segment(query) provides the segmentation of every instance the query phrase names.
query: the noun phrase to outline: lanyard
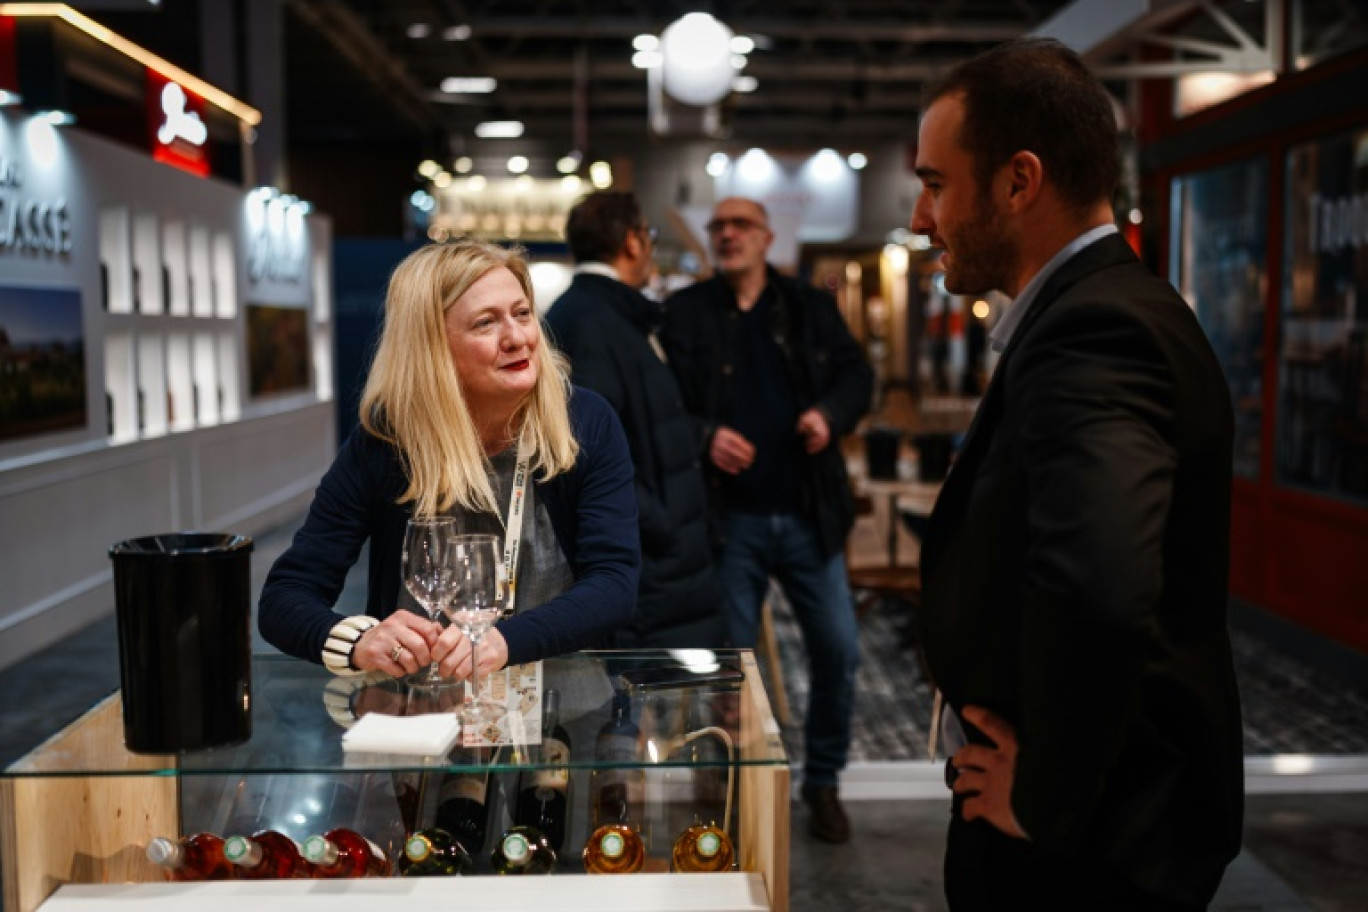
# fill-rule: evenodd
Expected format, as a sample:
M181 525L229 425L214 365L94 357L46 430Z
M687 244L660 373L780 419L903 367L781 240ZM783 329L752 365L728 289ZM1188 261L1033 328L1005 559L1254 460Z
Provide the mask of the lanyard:
M507 516L504 555L504 570L507 587L505 615L513 614L516 594L516 573L520 554L526 486L530 457L529 435L525 431L520 434Z

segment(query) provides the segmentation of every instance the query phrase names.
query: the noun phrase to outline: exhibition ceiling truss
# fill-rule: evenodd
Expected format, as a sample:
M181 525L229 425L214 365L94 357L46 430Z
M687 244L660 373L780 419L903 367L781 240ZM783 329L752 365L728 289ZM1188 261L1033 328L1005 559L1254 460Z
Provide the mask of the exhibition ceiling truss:
M449 137L457 154L478 122L515 119L525 124L525 138L561 147L631 148L649 137L647 73L633 65L633 39L640 34L656 34L698 4L617 0L286 0L291 129L323 139L376 130L377 123L357 120L363 112L394 129ZM1001 41L1033 30L1066 4L1060 0L945 0L941 3L888 0L735 0L705 5L736 34L755 41L741 73L756 80L753 92L734 91L720 106L727 135L735 143L806 146L914 138L921 89L949 65ZM442 92L443 79L493 78L496 88L484 94ZM342 78L351 91L339 92L339 66L352 70Z

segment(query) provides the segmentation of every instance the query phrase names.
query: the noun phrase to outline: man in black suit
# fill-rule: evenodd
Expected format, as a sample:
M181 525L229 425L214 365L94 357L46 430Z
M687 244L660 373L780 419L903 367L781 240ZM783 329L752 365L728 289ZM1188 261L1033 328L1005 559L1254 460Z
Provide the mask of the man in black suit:
M992 333L1002 357L930 520L922 551L924 594L918 621L927 664L944 697L948 731L962 726L969 742L954 753L947 774L955 794L944 869L951 909L1191 910L1205 908L1240 843L1242 806L1241 722L1225 617L1233 421L1228 386L1195 315L1170 286L1146 271L1115 231L1110 202L1118 177L1114 117L1107 94L1075 54L1053 41L1022 38L958 66L931 92L921 125L916 169L924 185L910 225L941 249L947 289L963 295L999 289L1015 299Z
M599 190L578 201L567 217L566 240L576 263L573 283L545 314L554 343L571 359L572 381L602 394L619 414L636 472L635 486L643 559L637 608L631 625L614 636L617 648L720 647L728 638L712 561L707 516L707 497L701 466L695 451L693 424L655 334L664 318L664 307L641 294L653 270L653 230L646 224L633 193Z

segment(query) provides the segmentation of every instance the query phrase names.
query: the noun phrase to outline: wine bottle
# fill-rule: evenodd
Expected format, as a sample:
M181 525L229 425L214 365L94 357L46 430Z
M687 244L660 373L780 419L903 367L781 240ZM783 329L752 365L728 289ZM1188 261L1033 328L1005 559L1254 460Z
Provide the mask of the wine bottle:
M470 873L472 866L472 858L452 835L439 828L431 828L412 833L406 841L403 855L399 861L400 874L407 876L456 876Z
M594 771L594 825L599 826L607 823L640 822L644 789L644 774L642 770L622 766L638 762L637 743L640 731L631 716L631 696L625 690L614 694L611 719L601 728L596 741L595 759L609 766Z
M544 835L532 827L515 825L503 834L491 855L491 863L495 873L505 875L538 874L550 874L556 861L556 854Z
M554 850L559 853L563 846L568 815L570 778L569 770L570 750L570 736L559 723L559 692L549 689L545 692L543 707L543 731L539 754L539 768L522 772L519 777L517 798L514 813L514 823L531 827L543 833Z
M675 842L672 853L674 871L680 872L712 872L729 870L734 856L734 851L731 840L724 831L714 825L697 824L686 829Z
M209 833L199 833L176 840L160 837L152 838L146 849L146 856L152 862L166 869L168 879L179 881L224 880L234 878L234 867L224 856L224 842L219 836Z
M645 862L645 847L640 835L631 826L621 823L609 823L598 828L591 835L583 851L583 859L586 873L625 874L640 871Z
M262 830L249 837L233 836L224 841L224 856L236 867L236 876L241 879L286 879L312 876L312 872L299 847L291 838L275 830Z
M324 834L310 837L305 843L303 849L304 856L312 865L312 876L320 878L348 878L374 876L381 877L390 874L390 863L384 852L372 842L354 831L346 828L336 828Z
M483 849L487 837L488 821L488 802L489 774L487 770L482 772L459 773L448 776L439 788L438 803L435 813L435 825L451 834L467 852L473 855Z

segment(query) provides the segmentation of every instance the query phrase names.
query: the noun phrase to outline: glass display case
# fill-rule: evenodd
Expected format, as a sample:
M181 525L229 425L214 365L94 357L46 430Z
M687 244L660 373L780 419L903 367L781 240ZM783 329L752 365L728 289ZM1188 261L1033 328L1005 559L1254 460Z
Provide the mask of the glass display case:
M345 680L307 662L276 655L253 658L252 737L241 745L170 755L139 755L124 749L121 701L116 693L6 771L0 783L0 830L5 908L23 912L102 897L113 903L136 899L140 908L182 908L198 894L265 908L309 908L323 881L302 879L173 883L146 851L152 840L210 832L226 839L273 829L300 845L342 827L372 842L397 874L411 836L439 827L453 834L468 856L460 876L331 881L326 892L330 909L350 908L348 896L373 908L382 897L460 897L464 908L559 905L566 896L594 897L594 908L788 908L789 766L754 659L749 651L586 652L541 663L539 686L522 693L525 733L500 746L457 747L435 756L344 750L343 737L363 716L449 713L464 700L464 685L430 688L374 674ZM530 845L553 847L552 877L495 878L528 843L505 835L535 830ZM634 874L582 878L591 861L603 868L602 850L620 854L624 841L643 850ZM734 854L718 873L679 873L684 859L717 853L719 844Z

